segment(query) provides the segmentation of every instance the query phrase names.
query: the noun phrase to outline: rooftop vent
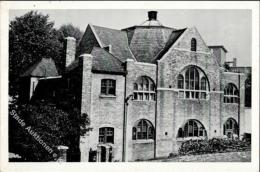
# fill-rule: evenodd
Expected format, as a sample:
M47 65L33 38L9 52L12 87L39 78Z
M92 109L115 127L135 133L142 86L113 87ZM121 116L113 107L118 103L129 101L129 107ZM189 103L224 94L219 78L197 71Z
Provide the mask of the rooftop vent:
M157 11L148 11L148 17L150 21L153 20L157 20Z

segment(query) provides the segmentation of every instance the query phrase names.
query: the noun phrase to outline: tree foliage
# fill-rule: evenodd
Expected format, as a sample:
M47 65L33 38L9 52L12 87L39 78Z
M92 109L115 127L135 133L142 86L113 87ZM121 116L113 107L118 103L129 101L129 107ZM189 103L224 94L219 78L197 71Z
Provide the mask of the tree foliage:
M53 105L49 105L44 103L39 102L34 104L22 105L13 104L9 106L9 151L18 154L23 158L22 161L39 162L53 161L58 157L53 156L55 152L58 155L57 146L60 145L64 145L69 147L69 161L79 161L79 136L85 134L88 130L89 120L87 114L79 115L77 111L72 111L68 113ZM48 152L39 142L28 131L26 127L28 127L30 126L33 131L37 133L40 137L53 151L53 153ZM25 126L21 126L16 119L14 119L11 113L14 110L21 119L23 119L26 125Z
M67 37L74 37L76 40L77 46L78 46L81 39L83 35L83 33L79 28L74 26L71 24L65 24L63 25L58 29L59 33L59 41L62 42L63 42L63 40Z
M27 70L30 66L34 64L42 58L53 58L58 66L62 65L61 55L62 49L60 42L58 40L58 32L53 27L54 23L49 21L49 16L41 14L36 11L31 11L20 17L16 17L14 20L10 22L9 29L9 83L10 88L9 95L16 95L18 91L18 80L20 75Z

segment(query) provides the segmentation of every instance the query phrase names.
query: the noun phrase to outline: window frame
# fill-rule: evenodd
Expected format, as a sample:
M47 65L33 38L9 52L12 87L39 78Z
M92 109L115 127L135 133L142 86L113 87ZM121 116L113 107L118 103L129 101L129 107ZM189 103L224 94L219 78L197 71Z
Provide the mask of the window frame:
M228 118L223 125L223 135L225 135L229 137L233 137L228 135L230 134L228 133L237 134L238 134L239 127L237 122L236 120L232 118Z
M231 83L227 83L224 89L223 103L224 102L226 104L239 104L240 100L240 94L238 89L235 84Z
M207 137L207 133L205 128L202 123L194 119L189 119L191 120L186 121L184 125L178 129L177 138L181 138L198 137Z
M149 120L143 119L139 120L138 120L134 126L132 128L132 140L154 140L155 130L152 124Z
M191 41L191 49L189 49L193 52L196 52L197 50L197 40L194 38L192 38Z
M155 101L156 99L155 85L152 79L146 76L141 76L134 82L133 87L133 100L136 101Z
M99 128L99 138L98 142L101 143L105 143L103 144L107 143L111 143L114 144L114 128L112 127L103 127ZM112 141L108 141L108 138L111 137ZM101 131L103 131L102 135L101 132ZM112 134L110 133L108 132L112 132Z
M100 94L103 95L107 95L116 96L116 80L112 79L101 79L101 87ZM114 93L110 93L111 89L113 92ZM103 91L103 87L104 89L106 91Z
M178 74L177 79L178 98L182 99L199 100L208 100L209 87L209 83L206 75L201 69L195 66L191 65L186 67ZM178 78L181 76L182 76L184 81L183 84L183 88L179 88L180 82L183 81ZM203 89L201 88L202 82L201 83L202 80L205 81L205 89Z

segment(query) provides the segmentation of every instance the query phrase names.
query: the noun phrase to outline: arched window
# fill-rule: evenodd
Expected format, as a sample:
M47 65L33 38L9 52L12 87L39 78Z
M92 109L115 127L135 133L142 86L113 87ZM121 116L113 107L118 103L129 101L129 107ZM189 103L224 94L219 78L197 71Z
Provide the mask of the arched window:
M239 92L235 85L230 83L229 84L225 86L224 91L224 103L239 103Z
M192 38L191 41L191 51L196 51L197 46L197 42L195 38Z
M114 143L114 128L110 127L101 127L103 128L99 128L99 143Z
M205 137L207 136L206 131L204 127L199 121L195 120L188 120L184 125L183 127L179 128L178 133L178 137Z
M179 98L192 99L206 99L209 88L208 80L207 79L203 71L200 69L194 66L190 66L186 68L178 75L178 82L177 87L179 90Z
M116 93L116 81L112 79L102 79L101 82L101 94L106 95L115 95Z
M151 100L155 100L155 87L154 83L150 78L143 76L141 78L140 76L134 84L134 100L144 100L148 101Z
M147 120L143 119L139 120L133 128L132 131L132 138L133 140L146 139L154 139L154 128L151 122Z
M224 127L223 134L225 135L229 137L229 138L233 138L233 134L238 134L238 125L236 121L237 120L232 119L234 118L229 118L225 123L223 129Z

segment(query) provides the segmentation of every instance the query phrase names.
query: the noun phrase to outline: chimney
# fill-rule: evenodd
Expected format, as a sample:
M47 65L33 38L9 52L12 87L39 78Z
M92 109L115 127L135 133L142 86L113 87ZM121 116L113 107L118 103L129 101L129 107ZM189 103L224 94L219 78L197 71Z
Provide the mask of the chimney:
M233 67L237 67L237 58L233 58Z
M65 67L67 67L75 60L76 46L76 39L72 37L66 37L65 40L65 47L64 45L65 49L66 55L65 59L66 57L65 62Z
M153 20L157 20L157 11L148 11L148 15L149 21Z
M219 64L222 66L226 63L226 53L228 52L224 46L222 45L215 45L211 46L208 46L211 51L211 52L215 57Z

